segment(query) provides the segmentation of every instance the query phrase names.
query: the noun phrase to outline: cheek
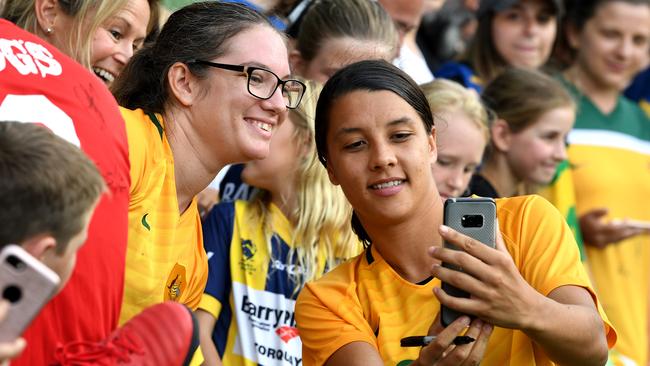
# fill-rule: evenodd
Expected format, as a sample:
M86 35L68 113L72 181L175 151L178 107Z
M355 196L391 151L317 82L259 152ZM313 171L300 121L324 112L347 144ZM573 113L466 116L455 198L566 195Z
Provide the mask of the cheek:
M109 37L107 32L102 29L98 29L93 41L91 53L91 66L99 62L112 56L113 52L114 43Z

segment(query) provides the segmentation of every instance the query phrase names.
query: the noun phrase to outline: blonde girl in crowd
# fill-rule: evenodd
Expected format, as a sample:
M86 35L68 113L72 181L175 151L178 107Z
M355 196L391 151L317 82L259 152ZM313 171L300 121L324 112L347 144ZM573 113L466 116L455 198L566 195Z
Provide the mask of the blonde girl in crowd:
M117 74L158 21L155 17L157 1L131 0L6 0L1 8L2 36L7 43L29 39L8 21L48 41L25 41L13 49L25 67L29 66L28 52L42 52L40 60L51 58L44 65L51 73L31 74L22 69L18 76L11 74L9 62L0 74L0 102L3 116L11 115L11 119L29 122L40 122L68 139L72 135L60 134L71 122L74 126L74 133L82 150L95 162L106 181L110 194L104 195L92 219L87 242L79 252L75 269L66 287L44 308L24 334L28 347L21 357L13 361L13 365L44 365L53 363L58 345L67 346L73 341L98 342L104 339L117 328L124 286L124 262L126 253L129 170L127 141L124 124L114 99L103 84L90 71L94 68L104 73L103 81L107 80L106 73ZM16 102L19 98L38 97L41 104L34 102L14 108L8 105L11 93ZM52 48L49 44L84 66L88 72ZM48 113L57 110L63 113Z
M305 84L290 78L286 41L283 35L273 28L266 17L240 4L206 1L189 5L173 13L166 22L155 42L148 44L136 54L113 85L113 90L126 122L131 166L131 179L129 211L129 240L127 253L124 300L120 321L125 322L146 307L167 300L173 300L197 309L207 281L208 266L195 196L208 185L226 164L268 157L271 138L281 125L288 109L297 107L304 92Z
M249 201L224 202L216 206L204 223L205 250L210 253L208 283L197 315L201 326L203 351L210 364L244 365L253 362L266 365L300 364L302 357L301 343L296 328L294 309L295 299L305 283L317 278L343 260L358 254L361 246L352 233L350 226L351 209L340 189L329 184L326 170L318 163L313 140L314 131L313 122L320 86L312 81L306 81L307 92L298 108L289 112L287 121L280 126L271 144L269 158L246 163L242 175L243 181L260 189ZM254 309L267 308L260 313Z
M459 197L467 194L467 189L471 178L481 163L484 151L489 139L489 135L487 122L488 116L477 93L453 81L442 79L438 79L421 86L429 103L436 122L436 144L438 151L438 158L433 165L433 175L442 201L452 197Z

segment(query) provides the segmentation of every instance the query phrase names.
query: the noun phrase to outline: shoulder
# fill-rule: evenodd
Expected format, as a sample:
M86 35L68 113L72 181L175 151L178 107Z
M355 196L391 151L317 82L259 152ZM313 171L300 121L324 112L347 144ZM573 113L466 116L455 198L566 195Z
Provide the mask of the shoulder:
M314 281L307 283L301 292L298 299L298 305L314 301L332 304L340 303L341 300L349 295L349 288L358 286L358 272L360 267L364 267L366 262L365 257L365 253L370 249L366 249L363 253L339 265L318 279Z
M499 221L516 219L527 220L549 215L560 215L557 209L549 202L544 198L538 195L526 195L507 198L500 198L496 200L497 206L497 215Z

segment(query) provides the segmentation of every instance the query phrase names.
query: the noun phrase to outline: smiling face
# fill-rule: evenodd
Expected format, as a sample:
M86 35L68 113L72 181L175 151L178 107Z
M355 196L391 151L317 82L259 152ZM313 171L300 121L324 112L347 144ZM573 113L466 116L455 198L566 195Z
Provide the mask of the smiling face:
M575 67L588 77L592 84L600 89L618 91L623 90L642 67L647 59L650 39L650 6L646 4L633 4L620 1L612 1L602 4L597 8L593 17L589 19L579 33L569 32L569 37L572 47L578 50L577 60Z
M443 201L448 198L461 196L467 187L472 175L480 163L487 142L485 134L467 114L458 109L438 113L440 122L437 122L436 135L436 141L438 152L438 158L433 167L433 174L438 190Z
M497 51L508 65L517 67L538 68L546 63L550 55L557 34L557 19L546 0L521 0L517 4L494 15L492 26L492 40Z
M279 87L269 99L262 100L250 94L247 88L247 75L236 71L214 68L210 68L205 79L200 81L201 87L206 92L188 107L192 116L194 138L201 141L205 148L212 151L215 159L225 164L265 158L269 153L269 145L273 131L285 119L287 108ZM289 74L286 45L279 33L267 25L255 25L231 38L224 55L208 61L228 64L254 66L270 70L284 80Z
M108 85L117 77L137 49L141 48L145 38L150 17L150 8L147 0L129 0L125 7L120 10L103 24L97 28L92 42L91 63L93 72Z
M550 183L555 174L557 167L566 157L566 138L575 120L575 110L568 106L553 109L545 113L535 122L520 132L511 134L510 140L506 157L509 165L515 176L522 181L528 182L539 185Z
M435 185L431 171L431 165L436 157L434 136L426 133L423 122L415 110L405 101L397 95L388 91L353 91L337 98L332 104L330 108L326 140L327 150L327 169L333 184L340 184L346 196L365 225L370 223L385 224L403 220L410 215L416 215L421 212L419 208L428 206L437 198Z

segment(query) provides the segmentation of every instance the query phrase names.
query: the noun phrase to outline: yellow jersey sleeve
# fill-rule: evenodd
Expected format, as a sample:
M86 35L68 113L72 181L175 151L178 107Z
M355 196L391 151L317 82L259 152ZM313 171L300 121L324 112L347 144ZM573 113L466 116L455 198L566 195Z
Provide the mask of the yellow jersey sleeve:
M342 264L316 283L308 283L300 293L296 307L296 321L301 330L300 334L303 344L303 365L323 365L334 352L345 345L357 341L366 342L377 348L376 338L373 330L364 316L363 308L356 295L356 279L354 279L354 268L363 255Z

